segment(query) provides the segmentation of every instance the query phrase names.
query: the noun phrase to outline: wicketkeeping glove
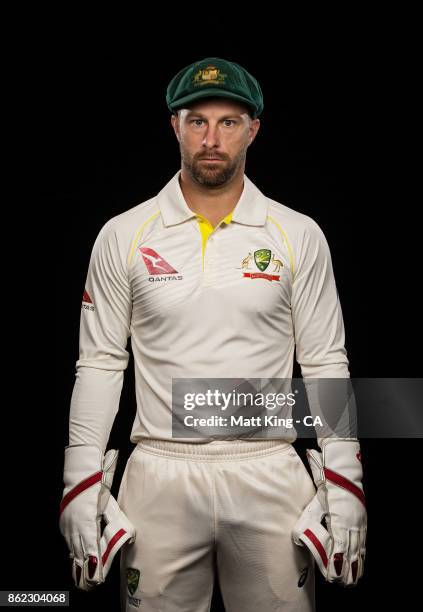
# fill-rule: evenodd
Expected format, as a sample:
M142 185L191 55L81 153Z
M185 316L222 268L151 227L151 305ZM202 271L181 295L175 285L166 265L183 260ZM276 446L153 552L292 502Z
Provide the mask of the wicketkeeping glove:
M60 507L60 530L68 545L72 561L72 574L76 586L83 590L90 590L96 585L104 582L114 557L126 541L135 542L135 529L110 493L118 456L118 450L110 450L104 455L98 447L87 445L66 446L64 469L64 492ZM102 533L102 520L105 526Z
M315 450L307 450L307 457L318 492L302 513L293 530L293 540L298 545L308 547L327 582L338 582L345 586L354 586L362 575L366 553L365 546L367 527L367 516L362 481L362 469L360 447L358 439L342 438L326 438L321 443L322 453ZM325 518L326 528L320 522Z

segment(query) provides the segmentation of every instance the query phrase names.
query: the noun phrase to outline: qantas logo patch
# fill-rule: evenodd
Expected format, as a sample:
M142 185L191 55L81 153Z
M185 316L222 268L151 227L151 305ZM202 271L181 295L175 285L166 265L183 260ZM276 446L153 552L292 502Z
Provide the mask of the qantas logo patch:
M140 247L140 251L149 274L149 282L161 281L182 280L183 276L178 274L177 270L173 267L157 253L154 249L146 247Z
M146 247L142 247L139 252L141 252L148 271L150 275L165 274L177 274L177 271L154 250Z

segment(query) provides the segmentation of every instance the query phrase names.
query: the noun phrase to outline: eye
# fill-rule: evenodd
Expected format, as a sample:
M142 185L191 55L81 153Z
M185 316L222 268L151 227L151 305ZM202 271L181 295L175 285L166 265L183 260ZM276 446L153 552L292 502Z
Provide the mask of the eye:
M204 121L201 119L193 119L195 120L191 120L190 123L192 124L196 124L197 127L199 122L200 122L200 123Z
M236 122L236 121L228 119L226 119L224 120L225 124L229 123L230 124L235 124ZM231 125L227 126L230 127L230 126Z

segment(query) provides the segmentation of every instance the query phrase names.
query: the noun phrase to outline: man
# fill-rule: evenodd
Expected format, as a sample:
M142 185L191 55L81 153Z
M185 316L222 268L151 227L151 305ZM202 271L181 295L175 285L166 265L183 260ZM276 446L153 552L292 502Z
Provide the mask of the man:
M266 197L244 174L247 150L258 134L264 99L258 81L240 65L218 58L206 58L181 70L169 83L166 99L181 154L181 169L155 197L109 220L100 231L92 251L81 313L80 356L70 410L69 443L65 455L65 487L61 511L61 528L70 548L76 585L86 589L103 581L115 553L121 547L122 609L209 611L216 570L227 612L314 610L314 560L328 581L355 585L363 570L366 518L358 440L352 437L317 438L323 453L309 451L309 461L318 491L293 446L295 430L275 439L172 436L172 381L179 379L291 379L295 351L304 378L349 378L343 322L327 241L318 225L310 218ZM137 412L130 439L137 445L127 463L116 502L109 494L117 452L105 450L117 410L128 356L126 345L130 335L134 354ZM101 534L101 519L107 527Z

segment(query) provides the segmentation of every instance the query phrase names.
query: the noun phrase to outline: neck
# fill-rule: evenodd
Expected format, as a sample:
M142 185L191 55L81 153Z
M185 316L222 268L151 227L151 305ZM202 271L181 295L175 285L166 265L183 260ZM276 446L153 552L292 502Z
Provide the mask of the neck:
M182 167L179 181L182 192L188 207L194 212L202 215L215 225L228 214L233 210L240 198L244 187L244 174L243 169L234 176L231 181L219 187L211 188L194 182L186 170Z

